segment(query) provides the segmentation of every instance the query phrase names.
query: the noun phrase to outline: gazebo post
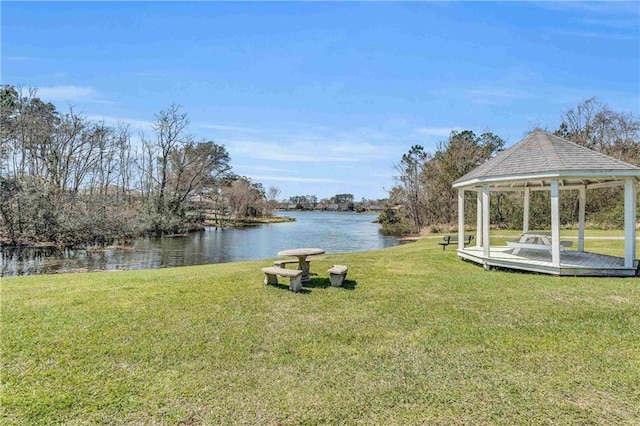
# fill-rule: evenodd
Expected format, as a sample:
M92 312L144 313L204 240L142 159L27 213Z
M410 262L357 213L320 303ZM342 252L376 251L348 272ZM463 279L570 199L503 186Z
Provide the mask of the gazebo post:
M624 184L625 202L625 213L624 217L625 237L625 257L624 264L626 268L633 268L636 251L636 202L635 181L632 179L627 179Z
M458 192L458 250L464 250L464 226L465 222L464 211L464 189L459 189Z
M558 180L551 180L551 234L552 240L551 244L552 264L555 267L560 267L560 232L559 197L559 187Z
M500 267L558 275L592 276L634 276L638 274L636 254L640 249L636 240L638 233L636 226L639 216L638 193L640 189L640 167L623 162L542 130L535 130L514 145L490 158L473 170L453 182L454 190L475 191L477 199L476 212L476 242L474 248L458 250L458 257L483 265L485 269ZM624 184L624 233L625 237L624 255L614 256L585 252L586 193L588 189L607 188ZM490 200L492 191L499 193L513 191L524 192L522 220L522 235L519 239L506 242L506 246L491 249L490 232L491 213ZM572 244L561 240L561 213L560 190L578 190L578 238L577 251L563 251ZM531 196L536 191L550 191L551 233L543 233L532 231L536 226L534 203ZM464 219L464 215L459 221L460 235L464 235ZM521 250L527 251L519 256Z
M482 187L482 219L483 249L483 254L484 258L490 258L490 239L489 235L490 225L490 194L489 187L486 183Z
M586 193L586 186L579 187L579 220L578 239L578 243L577 252L583 252L584 250L585 222L585 215Z
M483 200L482 195L482 191L478 190L477 193L477 202L476 225L476 247L478 248L482 247L483 243L483 216L482 212L483 212L482 206Z
M524 198L523 221L523 234L524 234L528 233L529 229L529 222L530 200L530 188L525 186L524 191Z

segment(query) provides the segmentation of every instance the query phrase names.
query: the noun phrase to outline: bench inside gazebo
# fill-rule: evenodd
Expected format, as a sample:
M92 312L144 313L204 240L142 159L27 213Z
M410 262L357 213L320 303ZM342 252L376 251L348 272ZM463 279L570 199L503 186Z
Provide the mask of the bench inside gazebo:
M483 265L486 269L496 267L558 275L581 276L637 276L639 263L636 259L636 185L640 177L640 168L607 156L546 132L538 130L529 134L519 142L454 182L453 187L458 189L458 257ZM584 251L585 223L585 207L588 190L612 186L624 186L624 257L619 257ZM489 210L491 193L519 190L524 193L523 233L520 238L507 242L505 246L490 246L490 219ZM560 229L559 192L563 190L574 190L579 192L578 245L560 240ZM529 231L529 200L532 191L549 191L551 203L551 230L543 232ZM477 214L475 246L464 247L464 207L465 193L469 191L474 192L477 199Z

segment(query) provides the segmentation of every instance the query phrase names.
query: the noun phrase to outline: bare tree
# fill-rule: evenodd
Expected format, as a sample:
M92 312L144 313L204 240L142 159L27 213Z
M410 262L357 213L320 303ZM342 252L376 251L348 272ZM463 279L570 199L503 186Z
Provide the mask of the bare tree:
M205 185L211 185L222 176L229 172L231 168L229 164L230 159L225 147L209 141L200 143L188 142L183 146L171 152L169 158L169 172L168 180L170 184L172 213L178 213L183 207L186 200Z
M424 151L423 147L419 145L413 145L407 154L403 155L400 163L394 167L399 174L397 179L401 190L399 193L402 197L402 202L409 213L412 223L412 230L416 233L425 223L425 212L423 198L423 186L420 178L423 166L428 158L428 153Z
M120 179L119 184L123 199L127 200L131 189L132 169L133 162L132 158L131 135L130 127L125 124L119 123L115 130L115 142L117 147L118 157L118 161L120 169L119 174Z
M173 104L166 110L160 111L155 117L156 119L152 127L155 133L156 138L155 143L158 150L158 177L159 185L157 201L157 210L161 215L165 210L165 194L167 186L170 156L179 146L185 143L185 137L184 130L189 124L189 120L186 113L181 113L179 105Z
M280 188L276 186L270 186L267 191L266 196L267 215L271 215L277 204L277 198L280 196L281 192Z
M243 177L239 177L224 189L231 209L237 219L243 219L249 217L257 217L261 216L265 202L265 196L262 184L252 182L249 178Z
M621 113L613 111L606 105L601 102L596 98L591 98L584 101L574 108L567 109L561 116L562 122L556 134L579 144L636 165L640 164L640 120L631 113Z
M640 165L640 120L632 114L616 112L596 98L590 98L567 110L561 114L561 124L555 133L576 143L618 159L636 165ZM608 210L615 213L602 218L601 222L620 220L614 211L622 211L621 204L611 200L621 200L621 187L599 189L591 193L587 200L586 210L588 216L598 211ZM566 203L565 211L573 211L571 220L576 221L578 216L578 194L574 193L566 197Z

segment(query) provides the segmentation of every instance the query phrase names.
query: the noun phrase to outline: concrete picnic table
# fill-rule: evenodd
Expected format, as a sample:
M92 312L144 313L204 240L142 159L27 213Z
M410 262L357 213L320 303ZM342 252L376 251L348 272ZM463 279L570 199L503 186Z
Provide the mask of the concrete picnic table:
M278 256L292 256L298 258L298 262L299 267L298 269L302 270L302 276L301 281L306 282L310 281L309 274L309 261L307 261L307 256L323 254L325 253L325 250L318 248L299 248L295 249L289 249L278 252Z

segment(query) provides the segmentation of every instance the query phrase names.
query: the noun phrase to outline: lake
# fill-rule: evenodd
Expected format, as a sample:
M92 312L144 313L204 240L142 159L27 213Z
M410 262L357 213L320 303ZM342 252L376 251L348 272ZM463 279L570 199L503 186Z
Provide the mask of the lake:
M28 248L0 250L1 276L110 270L145 269L229 262L258 259L275 258L280 250L304 247L320 247L328 254L371 250L399 244L398 238L381 235L379 225L373 222L377 216L373 214L363 214L347 212L279 212L275 214L295 218L296 222L275 223L240 229L222 229L210 228L181 237L166 238L141 238L128 248L109 248L99 251L67 250L62 253L56 250Z

